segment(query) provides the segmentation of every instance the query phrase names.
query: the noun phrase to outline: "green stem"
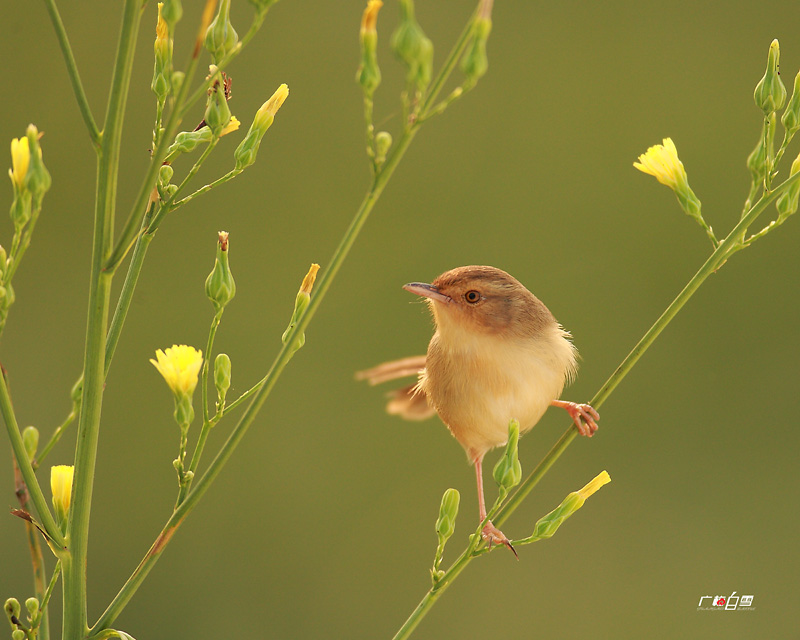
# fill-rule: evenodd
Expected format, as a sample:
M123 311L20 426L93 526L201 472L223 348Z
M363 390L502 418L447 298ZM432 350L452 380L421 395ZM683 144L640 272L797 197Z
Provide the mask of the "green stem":
M216 180L204 186L182 199L175 202L171 205L171 211L189 202L195 198L207 192L212 189L225 183L239 175L243 171L240 169L233 169ZM154 226L157 221L154 221Z
M74 94L81 114L93 143L99 148L101 140L101 134L95 122L83 88L79 73L72 51L66 31L54 0L44 0L45 4L56 34L64 59Z
M60 560L58 560L55 565L51 579L45 592L40 601L40 610L37 622L41 620L42 630L47 632L47 636L49 636L49 631L47 607L57 581L62 569L62 564ZM44 634L41 635L41 640L46 640Z
M125 0L120 34L99 157L85 354L83 392L77 438L72 498L67 529L71 556L63 558L64 583L63 636L72 639L83 638L87 632L86 576L89 526L105 374L105 355L112 274L103 270L112 245L122 130L137 36L141 18L139 0Z
M46 445L41 452L36 458L34 462L34 467L39 468L54 446L57 444L66 428L68 428L77 417L78 413L78 405L73 405L72 409L62 424L57 427Z
M3 417L11 443L12 449L32 502L37 512L38 517L47 534L60 548L65 546L64 538L52 515L37 479L34 470L26 452L9 394L4 372L0 372L0 413Z

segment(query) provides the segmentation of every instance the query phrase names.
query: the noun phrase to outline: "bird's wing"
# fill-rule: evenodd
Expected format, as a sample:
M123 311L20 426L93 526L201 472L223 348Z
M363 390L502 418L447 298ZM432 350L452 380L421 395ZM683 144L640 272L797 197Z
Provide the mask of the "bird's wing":
M370 369L355 373L357 380L365 380L371 385L375 385L400 378L411 376L417 376L425 367L426 355L408 357L394 361L383 363Z
M408 386L388 393L387 412L392 415L398 415L408 420L420 421L432 417L436 412L428 403L427 395L419 387L418 382ZM370 369L362 371L356 373L356 380L366 380L371 386L397 379L412 376L419 377L425 368L426 355L419 355L384 363Z

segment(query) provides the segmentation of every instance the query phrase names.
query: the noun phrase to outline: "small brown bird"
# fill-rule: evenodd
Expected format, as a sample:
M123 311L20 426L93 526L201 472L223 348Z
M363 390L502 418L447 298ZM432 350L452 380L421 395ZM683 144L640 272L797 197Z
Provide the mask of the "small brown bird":
M577 352L566 332L543 303L507 272L488 266L464 266L445 272L430 284L412 283L404 285L403 289L426 298L437 326L426 355L385 363L356 375L373 385L411 375L418 375L418 382L393 393L386 411L413 420L422 420L437 413L465 450L476 471L480 520L487 518L482 478L482 461L487 451L507 443L509 421L519 420L521 434L536 424L549 406L560 407L568 411L581 435L590 436L597 430L598 414L590 405L558 400L565 385L575 377ZM507 537L489 521L481 532L488 544L499 543L513 549Z

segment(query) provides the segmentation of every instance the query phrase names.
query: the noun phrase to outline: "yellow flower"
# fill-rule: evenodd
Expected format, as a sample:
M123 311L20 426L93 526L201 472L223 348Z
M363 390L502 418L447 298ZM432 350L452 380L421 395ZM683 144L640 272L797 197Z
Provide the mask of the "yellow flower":
M301 285L300 291L301 293L310 294L312 290L313 285L315 281L317 273L320 267L317 263L313 263L310 268L307 274L304 278Z
M240 121L234 116L231 116L231 118L226 126L225 126L220 134L220 137L224 136L235 131L239 129L240 125Z
M157 6L158 10L158 14L156 32L156 48L160 47L166 47L168 43L169 31L167 22L163 19L162 14L163 2L159 2Z
M367 6L362 16L361 27L361 33L368 32L375 33L378 13L383 4L382 0L368 0Z
M584 500L588 498L601 488L604 485L611 481L610 475L604 470L584 487L577 492Z
M53 505L57 513L66 515L70 507L74 467L69 465L59 465L51 467L51 488Z
M27 173L30 161L29 141L26 136L20 139L12 139L11 145L12 169L8 171L10 176L17 188L21 189L25 177Z
M262 106L258 111L256 115L256 121L260 116L262 120L267 115L274 117L289 94L288 86L285 83L280 85L273 95Z
M639 162L634 162L633 166L643 172L652 175L661 183L676 191L682 191L688 188L688 182L686 172L682 163L678 157L676 148L671 138L664 138L663 144L650 147L645 153L639 156Z
M174 345L164 351L160 349L156 351L157 360L150 359L150 362L154 365L164 378L168 385L176 396L192 396L197 383L199 372L203 362L202 352L190 346L182 345Z

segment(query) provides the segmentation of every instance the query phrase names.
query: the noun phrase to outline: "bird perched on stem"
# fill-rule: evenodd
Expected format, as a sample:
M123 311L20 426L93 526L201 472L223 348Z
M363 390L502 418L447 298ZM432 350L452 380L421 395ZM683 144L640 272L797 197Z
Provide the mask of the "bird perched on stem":
M437 413L466 452L469 460L475 466L481 523L487 515L482 482L482 461L488 450L506 444L510 419L519 420L521 434L536 424L550 405L566 409L581 435L590 436L597 430L598 414L591 406L558 399L564 386L574 378L577 367L577 352L566 332L543 303L507 272L489 266L464 266L443 273L430 284L411 282L402 288L427 299L437 328L424 355L385 363L357 374L358 378L376 384L412 375L418 376L418 382L392 393L386 411L413 420L422 420ZM481 534L489 544L503 544L514 551L507 537L488 520Z

